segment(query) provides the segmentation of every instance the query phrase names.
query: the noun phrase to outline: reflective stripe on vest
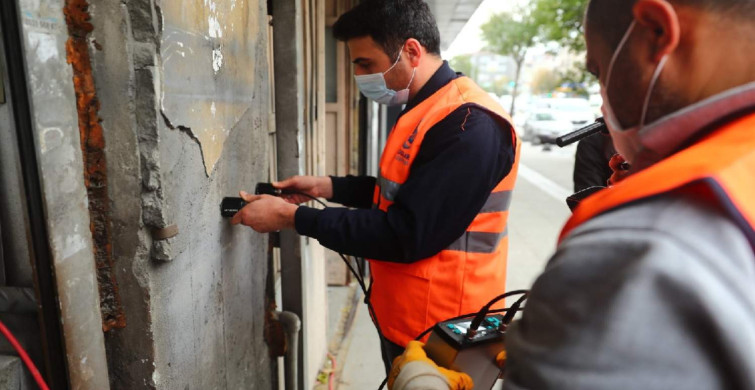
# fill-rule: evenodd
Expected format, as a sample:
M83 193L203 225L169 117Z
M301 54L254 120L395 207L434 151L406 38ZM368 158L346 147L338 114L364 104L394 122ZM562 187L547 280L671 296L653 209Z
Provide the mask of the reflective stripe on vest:
M583 201L563 228L560 238L561 242L576 228L594 217L637 201L669 193L691 193L702 196L712 193L721 207L742 230L755 250L755 173L755 115L749 115L724 126L697 143L626 179L615 186L597 193Z
M381 193L382 197L392 202L395 202L395 197L399 190L401 186L401 184L391 181L385 178L382 175L378 177L378 182L377 184L380 188Z
M498 247L502 239L508 235L508 228L501 233L473 232L467 231L458 239L447 248L447 250L464 252L469 253L481 253L485 254L494 253Z
M420 333L437 322L466 313L477 311L492 298L505 291L506 263L508 244L507 217L518 166L521 143L516 136L508 116L500 105L468 78L462 77L453 81L403 115L390 133L380 163L380 172L374 194L374 205L385 213L396 200L402 185L409 178L412 164L429 129L462 106L474 106L487 112L508 128L515 150L515 160L510 172L491 192L487 200L464 234L439 253L415 263L405 264L371 260L372 288L371 301L384 337L403 347ZM444 195L428 193L427 197ZM473 127L464 131L474 131Z

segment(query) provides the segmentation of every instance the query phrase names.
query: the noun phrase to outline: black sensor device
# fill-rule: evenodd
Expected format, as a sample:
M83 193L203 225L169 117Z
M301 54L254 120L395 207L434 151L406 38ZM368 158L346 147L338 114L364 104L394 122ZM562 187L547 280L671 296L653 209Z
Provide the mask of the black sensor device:
M247 203L242 198L234 197L227 197L222 200L221 205L221 216L225 218L231 218L243 208Z
M486 317L473 336L468 335L468 330L472 323L472 319L465 319L442 322L435 325L425 347L428 357L440 366L456 371L467 373L474 381L475 389L491 389L495 383L500 373L500 369L496 363L496 356L504 350L504 317L500 315L492 315Z
M255 190L255 194L258 195L267 195L278 196L282 194L281 190L276 188L270 183L258 183L256 186Z
M248 204L242 198L234 197L227 197L222 200L221 207L221 213L222 217L228 218L232 217ZM255 188L255 195L266 195L279 196L287 192L276 188L270 183L258 183Z
M556 139L556 144L560 147L564 147L577 142L587 137L600 132L608 133L608 129L603 118L598 118L594 123L567 134Z

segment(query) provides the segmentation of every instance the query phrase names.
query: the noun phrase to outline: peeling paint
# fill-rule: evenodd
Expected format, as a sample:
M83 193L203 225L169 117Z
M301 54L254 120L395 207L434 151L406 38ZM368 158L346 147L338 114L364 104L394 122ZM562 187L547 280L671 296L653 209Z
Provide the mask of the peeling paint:
M257 35L260 27L256 17L252 16L253 3L248 0L188 0L183 2L163 2L161 9L164 25L160 48L163 67L163 87L161 97L161 107L164 117L174 124L173 128L189 133L199 142L207 176L210 176L222 155L225 142L234 127L251 106L254 93L256 71L253 66L258 51L252 38Z
M222 68L223 62L223 55L220 47L215 49L214 48L212 53L213 59L213 69L216 75L220 70ZM215 112L214 107L214 101L213 104L213 117Z

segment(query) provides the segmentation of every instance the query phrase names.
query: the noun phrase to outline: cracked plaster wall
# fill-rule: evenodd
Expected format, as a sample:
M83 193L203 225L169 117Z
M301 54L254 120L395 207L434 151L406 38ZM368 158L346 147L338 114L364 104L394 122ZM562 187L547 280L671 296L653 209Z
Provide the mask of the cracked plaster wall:
M267 179L267 129L268 117L267 30L258 28L266 21L265 1L226 0L222 1L91 0L93 65L106 140L113 232L113 255L127 326L105 334L112 388L119 389L148 388L167 389L194 389L217 388L269 389L271 385L270 361L263 336L267 266L267 244L264 237L244 228L231 227L219 214L220 200ZM171 37L212 32L210 12L220 12L232 25L219 27L230 42L214 37L170 41ZM180 234L165 241L152 240L152 231L176 224ZM173 50L179 46L196 57L183 58ZM223 46L222 66L218 69L217 47ZM199 105L203 107L201 114L192 113Z

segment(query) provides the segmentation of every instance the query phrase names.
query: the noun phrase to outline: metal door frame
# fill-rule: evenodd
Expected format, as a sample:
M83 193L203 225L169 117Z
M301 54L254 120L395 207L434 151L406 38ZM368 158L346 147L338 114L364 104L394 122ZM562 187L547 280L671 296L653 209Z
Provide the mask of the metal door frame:
M24 50L21 36L20 15L17 0L1 0L0 5L0 30L5 48L5 69L8 73L9 83L6 87L6 101L12 102L11 110L16 129L21 169L26 197L26 206L29 218L30 248L34 262L33 266L36 292L40 308L40 318L46 367L40 368L51 389L65 389L69 387L66 356L64 348L59 306L56 291L54 272L45 215L34 136L32 113L28 88Z

